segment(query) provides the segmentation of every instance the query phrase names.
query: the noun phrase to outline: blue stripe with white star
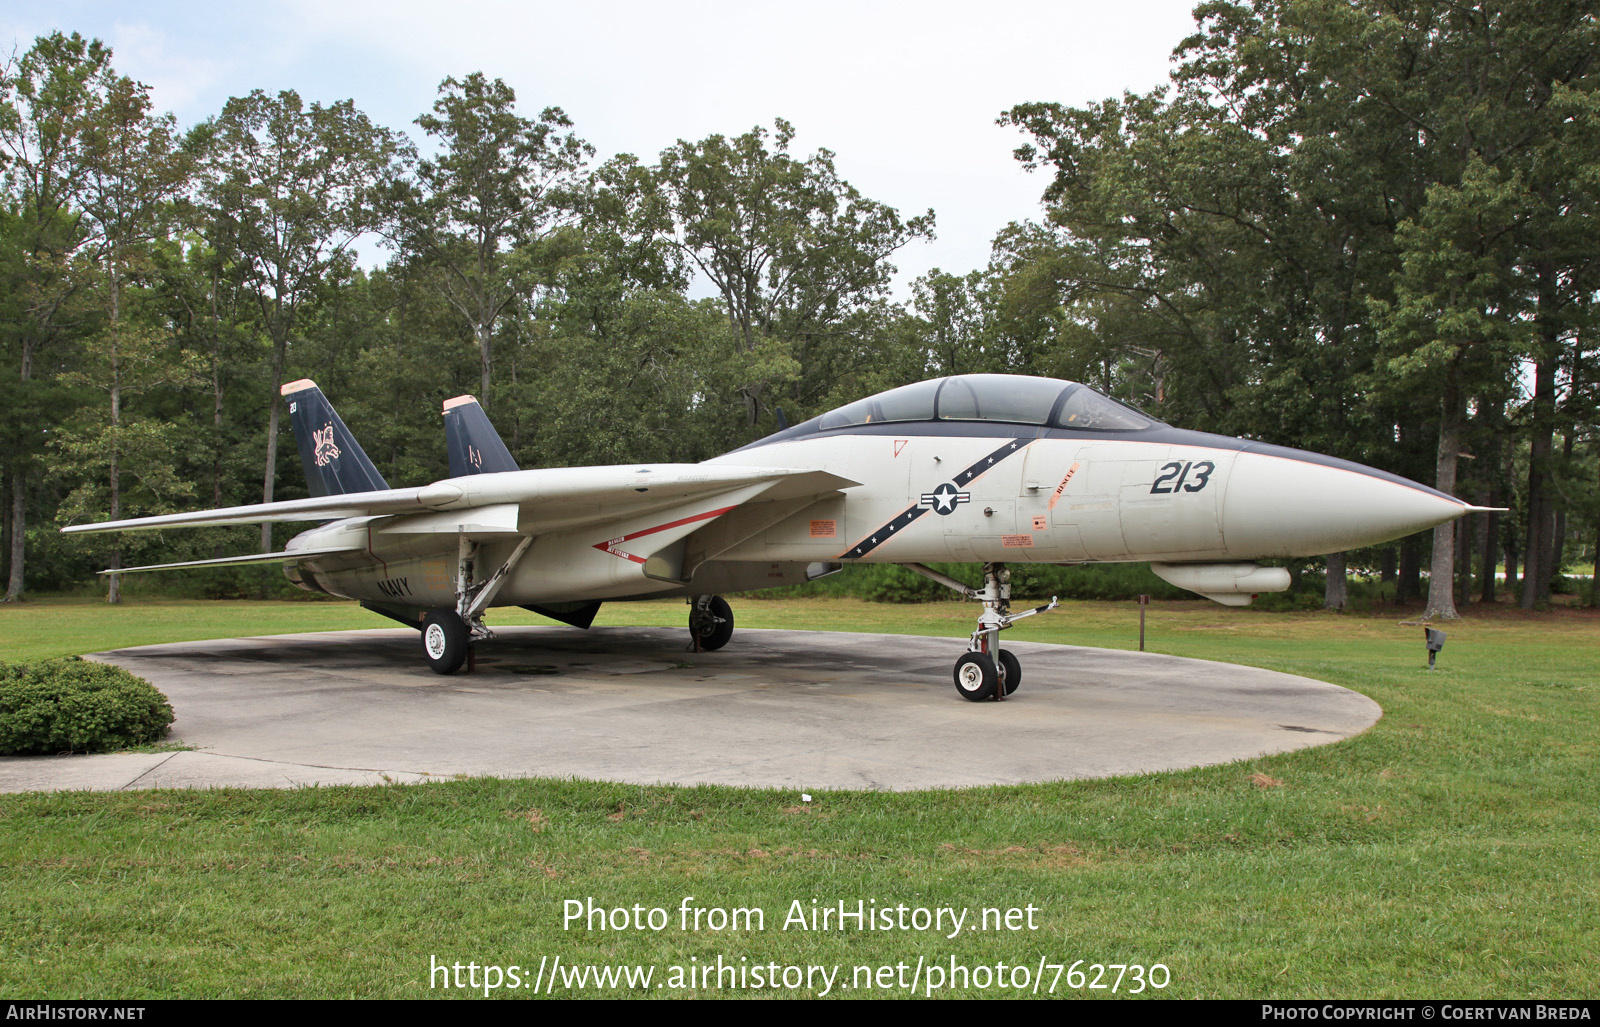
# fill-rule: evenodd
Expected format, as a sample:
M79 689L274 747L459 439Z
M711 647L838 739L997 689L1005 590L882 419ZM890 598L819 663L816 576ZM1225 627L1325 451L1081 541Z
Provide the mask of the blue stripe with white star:
M910 507L860 541L854 547L839 555L836 559L858 559L863 557L896 536L930 509L920 505L920 498L919 503ZM1031 440L1013 439L1005 442L1002 446L957 474L951 481L958 486L965 486L1006 458L1026 447Z

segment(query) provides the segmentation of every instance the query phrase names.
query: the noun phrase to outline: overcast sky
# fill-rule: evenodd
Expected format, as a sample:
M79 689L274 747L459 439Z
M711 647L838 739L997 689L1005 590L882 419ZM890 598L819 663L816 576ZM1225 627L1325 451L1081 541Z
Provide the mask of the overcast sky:
M900 285L936 266L958 274L985 265L992 236L1008 222L1037 217L1044 178L1023 172L1010 153L1024 137L993 122L1015 103L1040 100L1078 104L1165 83L1173 49L1193 29L1192 0L1025 0L766 3L759 0L615 0L603 4L458 0L262 0L256 3L81 0L16 3L0 3L0 37L24 51L36 36L57 29L102 39L114 47L116 69L149 85L158 108L172 111L185 127L218 113L228 96L295 88L307 101L353 100L373 121L418 137L413 120L431 105L441 79L480 71L511 84L527 117L550 105L562 107L602 158L628 151L649 162L675 140L738 134L782 116L797 126L793 152L803 158L822 146L835 152L839 172L868 197L897 207L905 217L935 209L938 240L899 251Z

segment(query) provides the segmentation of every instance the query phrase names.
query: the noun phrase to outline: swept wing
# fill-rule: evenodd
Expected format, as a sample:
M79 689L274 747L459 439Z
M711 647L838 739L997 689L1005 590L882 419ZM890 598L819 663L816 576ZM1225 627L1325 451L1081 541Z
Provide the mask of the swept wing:
M760 494L767 500L812 495L854 486L858 483L825 471L751 467L674 464L670 465L557 468L478 475L441 481L428 486L326 496L64 527L68 533L252 524L270 521L327 521L359 517L427 515L515 504L523 525L545 531L559 525L614 519L631 511L643 512L766 483ZM293 551L280 555L287 559L295 558Z

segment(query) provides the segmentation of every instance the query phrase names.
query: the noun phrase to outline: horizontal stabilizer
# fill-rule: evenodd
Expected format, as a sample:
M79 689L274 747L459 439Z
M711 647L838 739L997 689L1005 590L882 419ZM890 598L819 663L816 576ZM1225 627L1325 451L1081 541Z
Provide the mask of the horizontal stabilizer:
M337 547L335 548L308 549L181 562L102 570L99 575L109 575L190 568L297 562L332 555L365 551L357 547Z

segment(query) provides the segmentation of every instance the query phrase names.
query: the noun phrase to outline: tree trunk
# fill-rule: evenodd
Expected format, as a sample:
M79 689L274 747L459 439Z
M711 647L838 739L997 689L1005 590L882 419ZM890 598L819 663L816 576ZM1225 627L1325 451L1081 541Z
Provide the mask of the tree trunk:
M1567 512L1564 507L1555 511L1553 516L1552 535L1549 564L1550 568L1547 585L1552 590L1557 579L1563 575L1565 563L1565 538L1567 531Z
M17 602L23 600L24 586L25 525L26 498L25 472L19 464L13 464L10 526L11 532L9 551L9 578L4 602Z
M1421 535L1411 535L1400 542L1399 565L1396 586L1396 602L1401 605L1411 602L1420 596Z
M1491 605L1497 602L1496 576L1498 557L1497 541L1499 534L1500 514L1492 511L1482 519L1479 547L1482 553L1482 568L1480 602ZM1483 505L1493 507L1497 505L1496 491L1492 488L1487 491Z
M121 518L120 491L120 409L121 405L119 335L119 296L115 280L111 284L111 390L110 394L111 412L111 443L109 457L110 520L115 521ZM108 603L117 604L121 602L121 579L119 574L108 574ZM113 542L110 569L114 571L121 568L121 548L119 542Z
M1600 519L1597 519L1595 527L1596 540L1595 557L1590 584L1588 603L1590 607L1600 606Z
M1549 475L1546 475L1544 502L1544 536L1546 543L1538 553L1539 563L1539 591L1534 593L1533 602L1540 606L1547 606L1550 602L1550 584L1555 578L1555 500L1550 491Z
M1555 579L1563 574L1566 561L1566 538L1568 526L1568 515L1567 506L1564 495L1554 514L1551 546L1550 573L1546 587L1553 586ZM1569 431L1565 433L1562 457L1562 467L1571 467L1576 431ZM1559 491L1552 487L1553 492Z
M269 399L269 417L265 471L263 481L263 503L273 502L277 453L277 442L279 418L279 404L287 339L275 341L271 372L271 393ZM261 527L261 552L266 553L273 552L273 527L271 522L264 522Z
M1589 607L1600 606L1600 518L1596 518L1595 533L1596 539L1594 564L1591 578L1588 602Z
M218 508L223 507L223 457L224 453L223 430L224 390L222 368L223 359L220 326L220 316L217 306L217 293L221 283L214 278L212 285L211 310L212 356L211 362L213 399L213 505Z
M1547 264L1539 267L1539 291L1537 329L1539 336L1539 359L1535 366L1528 486L1528 516L1521 607L1528 611L1549 600L1549 575L1554 533L1554 506L1551 495L1555 409L1556 371L1561 347L1555 316L1556 270Z
M1469 517L1457 522L1455 564L1457 570L1455 584L1457 609L1469 606L1472 600L1472 583L1473 550L1478 528L1482 520L1481 516L1469 515Z
M514 456L520 451L522 426L521 413L517 408L519 404L513 403L513 409L514 416L510 424L510 441L507 446ZM509 372L511 386L513 390L513 395L517 395L521 362L527 357L514 347Z
M1595 557L1593 571L1590 584L1589 603L1591 607L1600 606L1600 512L1597 513L1595 524Z
M1341 552L1326 556L1327 567L1324 605L1325 609L1340 611L1344 609L1348 601L1347 565L1347 553Z
M19 453L13 462L10 555L8 584L4 602L17 602L23 600L26 538L25 534L26 514L26 464ZM34 345L31 335L24 330L21 341L20 370L19 378L24 394L31 376L31 367Z
M1448 620L1459 619L1454 597L1455 587L1454 579L1456 538L1456 521L1448 521L1434 529L1427 604L1423 614L1423 620ZM1448 495L1454 495L1460 450L1461 416L1457 379L1459 372L1457 365L1453 363L1447 373L1446 393L1443 406L1436 461L1436 489Z
M223 390L221 368L220 340L214 320L213 327L212 380L213 394L213 435L212 439L213 459L212 467L213 481L213 508L223 508ZM224 554L224 548L220 540L213 548L213 557L220 559Z
M481 407L486 413L490 408L490 385L492 365L491 346L491 326L474 325L474 331L480 354L480 394L478 398Z

